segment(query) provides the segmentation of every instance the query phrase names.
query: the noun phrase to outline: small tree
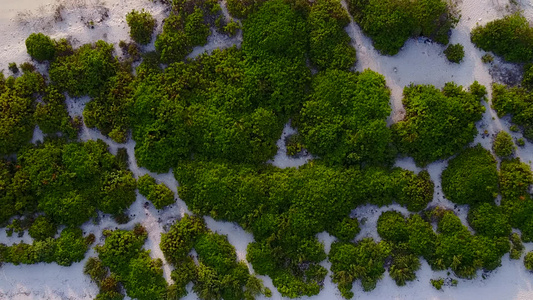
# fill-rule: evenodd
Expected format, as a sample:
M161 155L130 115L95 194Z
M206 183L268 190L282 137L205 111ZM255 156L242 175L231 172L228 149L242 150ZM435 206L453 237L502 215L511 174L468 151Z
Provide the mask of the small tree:
M155 20L151 14L143 10L139 12L135 10L132 11L126 15L126 20L130 29L130 35L132 39L136 42L140 44L148 44L151 40L154 29L156 24Z
M450 62L459 63L463 60L465 54L463 45L459 44L450 44L444 51L444 53Z
M533 271L533 251L531 251L527 253L524 258L524 264L527 270L528 269L529 271Z
M502 158L511 156L516 148L513 142L512 138L509 133L503 131L499 131L494 140L493 145L493 149L495 153L497 156Z
M42 33L32 33L26 40L25 45L26 43L27 52L30 56L38 61L52 60L55 55L55 51L56 51L54 42L51 38L47 36Z

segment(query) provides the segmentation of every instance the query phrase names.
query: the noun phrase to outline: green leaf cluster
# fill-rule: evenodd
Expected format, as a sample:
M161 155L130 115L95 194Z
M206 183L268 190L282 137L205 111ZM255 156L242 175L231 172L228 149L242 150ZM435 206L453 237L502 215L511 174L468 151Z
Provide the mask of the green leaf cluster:
M126 19L127 23L130 28L130 37L136 42L140 44L148 44L151 40L153 31L155 27L156 22L152 15L148 12L143 9L140 11L133 10L126 15Z
M44 61L48 60L48 61L52 60L55 56L56 52L55 44L53 40L49 37L41 33L33 33L25 40L27 51L30 56L38 61Z
M499 131L501 132L498 132L493 142L493 150L497 156L501 158L510 157L514 152L516 148L516 147L510 134L504 131Z
M164 183L156 184L155 179L149 175L145 174L138 179L138 187L140 194L144 196L153 203L156 209L161 209L175 202L174 194Z

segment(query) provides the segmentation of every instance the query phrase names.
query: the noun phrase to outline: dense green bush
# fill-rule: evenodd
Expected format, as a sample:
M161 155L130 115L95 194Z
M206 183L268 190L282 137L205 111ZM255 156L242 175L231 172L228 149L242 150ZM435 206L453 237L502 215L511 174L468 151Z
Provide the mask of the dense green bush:
M305 144L310 152L332 163L346 165L367 163L388 164L393 157L391 150L391 133L387 127L386 120L391 111L389 104L390 93L386 86L383 76L369 70L356 74L350 72L335 70L331 70L320 74L313 79L313 89L308 101L305 102L300 113L300 118L297 124Z
M61 56L51 63L49 72L51 81L55 84L60 91L67 91L71 96L76 97L87 95L94 97L98 96L107 83L108 79L115 75L118 69L118 60L112 55L113 49L113 45L100 40L93 45L86 44L75 50L72 55Z
M452 9L448 6L446 1L440 0L418 0L414 1L404 0L368 0L364 1L358 0L349 0L348 4L350 12L365 34L371 37L375 48L384 54L391 55L396 54L410 37L425 36L443 44L448 44L449 36L449 32L459 20L454 15Z
M346 217L332 226L332 228L327 230L329 233L337 238L341 241L345 242L349 242L355 239L356 235L360 232L359 222L356 218L352 218Z
M463 59L465 54L463 45L459 44L450 44L444 51L444 53L449 61L455 63L460 63Z
M41 33L32 33L26 40L25 42L28 54L35 59L39 61L51 60L55 57L56 50L54 41L49 37Z
M503 158L511 156L514 152L516 148L516 147L510 134L504 131L500 131L496 136L493 142L493 146L492 147L494 152L498 157Z
M481 119L484 108L479 101L485 98L486 90L475 81L470 88L469 92L464 91L463 88L452 83L447 83L441 91L430 85L412 85L405 88L403 93L404 97L402 101L406 110L406 115L404 120L392 125L393 134L396 144L401 152L413 157L418 165L425 165L436 160L446 158L454 154L473 141L477 131L474 123Z
M28 233L33 239L38 241L47 239L48 238L52 238L56 235L57 231L57 225L52 222L45 216L38 216L35 220L30 227Z
M331 68L347 70L355 64L356 58L356 52L351 43L351 39L344 29L350 22L349 17L339 0L320 0L313 3L307 20L310 28L309 36L310 46L309 50L310 60L320 69L327 69Z
M228 0L227 2L227 6L229 13L233 16L237 18L245 18L251 13L257 10L261 4L262 5L265 1L266 0Z
M156 184L155 180L150 175L146 174L139 178L138 183L139 192L154 204L157 209L162 209L162 208L175 202L174 194L164 183Z
M43 133L50 135L60 133L72 139L77 137L78 128L76 122L69 116L65 102L65 96L55 88L51 86L46 89L45 95L43 98L43 102L37 104L35 111L33 115L35 121Z
M468 215L468 221L470 225L478 234L492 238L503 237L508 237L511 233L511 227L508 222L508 217L504 215L501 208L491 203L484 203L476 207L470 209Z
M35 121L33 117L35 98L44 91L45 85L44 77L40 74L36 72L28 72L15 79L11 76L5 84L0 84L0 155L6 155L11 154L17 151L27 144L32 138L35 125ZM2 74L0 79L4 79Z
M520 258L523 253L525 249L522 242L519 234L517 233L512 233L510 238L511 242L510 258L515 260L520 259Z
M506 60L512 62L528 62L533 60L533 29L531 28L527 19L519 13L515 13L504 17L505 18L495 20L488 23L484 26L478 26L471 31L471 41L478 47L486 51L492 51L497 55L501 56Z
M447 168L442 172L442 188L446 197L453 202L460 204L474 204L486 202L493 202L498 192L498 179L497 162L490 152L478 144L475 147L466 149L449 161Z
M152 35L154 29L156 24L155 20L151 14L143 9L140 11L133 10L126 15L126 20L130 29L130 37L136 42L140 44L147 44L151 41Z

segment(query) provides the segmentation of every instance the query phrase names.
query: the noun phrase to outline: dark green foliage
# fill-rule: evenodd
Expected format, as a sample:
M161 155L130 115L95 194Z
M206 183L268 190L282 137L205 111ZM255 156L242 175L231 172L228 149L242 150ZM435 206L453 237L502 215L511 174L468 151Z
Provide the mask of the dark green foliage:
M30 227L28 233L33 239L38 241L47 239L48 238L52 238L56 235L57 231L57 225L52 222L45 216L38 216L35 220Z
M378 219L377 228L378 233L380 237L387 241L395 242L396 243L405 242L409 240L409 229L407 225L406 221L402 214L396 211L387 211L382 213Z
M156 184L155 179L150 176L151 175L146 174L139 178L138 183L139 192L154 204L157 209L162 209L162 208L175 202L174 194L164 183Z
M42 103L38 103L33 116L34 116L35 121L43 133L50 135L56 134L60 132L66 136L72 139L76 137L78 131L73 120L69 115L65 103L65 96L59 92L55 87L48 87Z
M35 96L43 92L45 85L44 77L40 74L35 72L28 72L15 79L12 77L8 78L8 82L4 85L0 87L0 155L4 155L11 154L17 151L27 144L31 140L35 124L33 116Z
M487 53L488 54L484 54L481 59L483 63L487 64L488 63L492 63L494 61L494 57L491 54Z
M510 237L511 243L510 258L515 260L520 259L520 258L523 253L525 249L525 248L518 233L512 233Z
M443 191L446 197L453 202L460 204L474 204L486 202L493 202L498 192L498 177L497 164L495 159L490 152L478 144L475 147L466 149L454 158L450 160L448 165L442 174L442 185Z
M359 224L358 220L356 218L352 218L346 217L337 223L330 229L328 231L329 233L339 239L340 241L347 242L354 240L356 236L360 231Z
M378 280L382 278L385 271L384 263L386 257L390 256L390 249L387 243L383 242L376 243L370 238L366 238L359 241L355 244L349 243L333 243L329 255L329 259L332 264L331 269L333 273L333 282L337 284L342 296L348 299L353 298L352 286L353 282L360 279L364 290L369 291L374 289Z
M108 79L115 75L118 69L118 60L112 55L113 49L113 45L100 40L93 45L86 44L75 50L73 54L59 57L51 64L49 72L51 81L55 84L60 91L67 91L71 96L76 97L87 95L94 97L98 96L105 86Z
M99 209L107 213L119 214L134 202L136 185L130 171L120 170L117 159L107 151L107 146L104 141L66 144L60 140L47 142L41 145L26 149L19 154L18 159L19 168L12 180L11 185L16 188L13 195L16 200L12 205L14 209L20 213L28 213L40 209L56 224L61 224L77 226L85 222L95 215L95 209Z
M513 87L509 88L504 85L494 83L492 86L492 107L497 111L499 118L509 114L512 116L512 122L522 127L524 135L528 140L533 140L533 116L531 112L533 108L533 94L524 88L518 87Z
M19 70L16 63L14 62L10 63L9 62L8 68L13 74L17 74L19 71Z
M126 20L130 29L130 37L136 42L140 44L147 44L151 41L152 33L154 29L156 24L155 20L150 13L143 10L139 11L133 10L126 15Z
M479 26L473 29L471 33L471 40L476 46L486 51L492 51L497 55L501 56L506 60L512 62L528 62L533 60L533 29L531 28L527 19L519 13L515 13L504 17L504 18L492 21L483 26Z
M485 88L474 82L467 93L461 86L457 86L453 83L447 83L441 91L430 85L412 85L405 88L403 93L404 97L402 101L406 110L405 119L393 125L392 128L396 144L401 152L413 157L418 165L425 165L435 160L446 158L454 154L473 141L474 137L477 133L475 122L481 119L484 108L479 101L486 95Z
M73 262L77 262L81 261L84 257L89 247L88 240L84 239L83 236L82 230L78 228L66 228L61 232L60 236L57 240L55 254L55 260L59 265L66 266L70 266Z
M527 253L524 258L524 265L528 271L533 271L533 251L531 251Z
M387 164L392 158L390 147L391 139L391 133L387 127L386 120L390 113L389 100L390 93L386 86L383 76L369 70L356 74L344 71L332 70L319 74L313 81L313 91L301 110L298 125L305 144L312 153L332 163L339 164L357 164L366 163Z
M493 142L493 150L498 157L503 158L511 156L514 152L516 148L510 134L504 131L500 131L496 136Z
M25 44L26 44L27 51L29 55L38 61L52 60L55 56L56 50L54 41L49 37L41 33L32 33L26 40Z
M463 45L459 44L450 44L444 51L444 53L449 61L455 63L460 63L463 59L465 54Z
M163 26L163 32L156 37L155 46L160 55L161 61L167 63L175 62L183 60L192 50L194 46L200 46L205 44L210 33L210 26L213 20L221 14L218 6L217 1L209 0L204 1L174 1L174 8L169 16L165 20Z
M193 289L200 299L226 299L231 300L248 299L253 300L257 296L266 292L260 280L250 274L245 263L237 261L235 248L228 242L227 237L208 231L203 220L198 217L185 215L184 218L174 224L168 233L162 235L160 246L165 256L175 267L171 275L175 283L170 287L168 295L174 299L182 297L187 294L185 287L191 280L194 284ZM199 265L195 264L194 260L187 254L194 248L198 256Z
M105 135L107 135L117 142L122 143L126 142L127 135L127 131L130 126L130 116L132 112L133 104L134 80L132 75L126 72L120 72L115 76L111 77L107 82L105 88L99 96L87 103L83 113L85 124L90 128L96 127Z
M448 33L455 25L458 21L451 8L447 6L447 2L442 0L418 0L414 1L404 0L388 0L384 1L380 0L349 0L348 4L350 12L365 33L372 38L373 42L375 48L384 54L393 55L397 53L407 40L411 37L423 36L428 37L442 44L447 44L449 39Z
M103 266L108 267L112 275L106 278L99 284L101 297L110 297L105 293L111 293L112 296L120 298L119 290L114 287L116 287L115 278L123 284L129 297L141 300L163 299L167 292L167 284L163 276L162 263L160 259L152 260L149 255L149 251L141 249L147 237L146 230L141 226L138 223L133 231L116 230L114 231L103 231L106 238L104 245L95 246L95 249ZM111 285L107 289L105 285ZM106 284L106 280L111 281Z
M508 222L508 217L504 215L500 207L489 203L484 203L469 210L468 219L470 226L479 234L490 238L505 237L509 236L511 232L511 227Z
M350 38L344 29L350 22L349 16L338 0L318 0L312 6L308 18L308 23L310 27L309 37L310 43L309 55L312 63L320 69L328 69L332 68L337 69L347 70L355 64L356 58L356 50L352 47Z
M304 150L305 146L303 142L302 136L300 134L296 133L291 135L287 137L285 141L286 143L286 151L288 156L292 156L293 157L297 156Z
M420 267L420 261L417 255L411 254L400 254L393 257L392 263L389 269L389 274L395 281L398 286L404 286L407 281L412 281L416 279L416 275L415 273Z
M530 91L533 90L533 64L526 64L523 69L524 71L523 77L522 80L522 86Z
M227 6L229 13L233 16L237 18L245 18L251 13L257 10L265 1L266 0L228 0L227 2Z

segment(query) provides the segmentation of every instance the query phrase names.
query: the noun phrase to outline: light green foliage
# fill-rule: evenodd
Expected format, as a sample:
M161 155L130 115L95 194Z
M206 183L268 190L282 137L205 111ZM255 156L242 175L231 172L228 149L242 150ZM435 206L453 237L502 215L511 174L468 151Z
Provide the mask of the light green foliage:
M84 257L89 247L88 242L83 238L83 234L81 229L77 228L65 228L61 233L59 238L57 239L55 256L55 260L59 265L66 266L70 266L73 262L77 262L81 261Z
M408 241L409 237L409 229L407 225L406 221L402 214L396 211L387 211L382 213L378 219L377 228L378 233L384 240L398 243Z
M183 260L185 260L188 254L192 249L198 237L208 231L202 218L194 216L185 215L181 220L175 223L167 233L162 235L161 240L160 247L164 254L167 261L175 265L179 264Z
M133 10L126 15L126 20L130 29L130 37L136 42L140 44L147 44L151 41L152 33L156 24L155 20L150 13L143 10L139 11Z
M54 57L56 52L55 45L54 41L49 37L41 33L32 33L26 40L25 42L28 54L38 61L52 60Z
M440 278L438 279L430 279L430 282L435 289L440 290L441 290L443 285L444 285L444 278Z
M527 253L524 258L524 265L528 271L533 271L533 251L531 251Z
M312 62L320 69L328 69L332 68L337 69L347 70L355 64L356 58L356 50L352 47L350 37L343 29L349 24L350 20L348 15L339 0L318 0L312 6L308 18L308 23L310 27L309 37L310 43L309 55Z
M525 249L525 248L518 233L512 233L510 238L511 242L510 258L515 260L520 259L520 258L523 253Z
M455 63L460 63L463 59L465 54L463 45L459 44L450 44L444 51L444 53L449 61Z
M118 60L112 55L113 49L113 45L100 40L93 45L86 44L75 50L73 54L59 57L51 64L49 72L51 81L55 84L60 91L67 91L71 96L76 97L87 95L94 97L98 96L105 86L108 79L115 75L118 69Z
M109 78L104 89L100 95L87 103L83 113L85 125L90 128L96 127L105 135L107 135L117 142L122 143L126 142L127 135L127 131L130 126L130 116L132 112L133 103L134 79L132 75L126 72L120 72L115 76Z
M378 281L382 278L385 271L384 263L386 257L390 256L390 249L387 243L383 242L376 243L370 238L364 238L355 244L349 243L333 243L329 255L329 259L332 264L331 269L333 273L333 282L337 284L342 296L348 299L353 298L353 292L351 292L353 282L360 279L364 290L369 291L374 289Z
M72 139L76 137L78 132L74 122L68 113L65 103L65 96L55 88L51 86L47 88L47 90L42 103L38 103L33 116L37 124L43 133L50 135L56 134L60 132L66 136Z
M174 194L164 183L156 184L155 180L150 175L146 174L139 178L138 182L139 192L154 204L157 209L162 209L162 208L175 202Z
M407 39L411 37L423 36L428 37L440 43L444 44L448 44L448 33L455 25L459 21L455 17L451 8L447 6L447 2L442 0L418 0L414 1L404 0L368 0L364 1L360 0L349 0L348 4L350 12L365 33L372 38L373 42L375 48L384 54L393 55L397 53L404 44Z
M454 158L450 160L447 167L442 174L442 186L445 196L450 200L459 204L474 204L486 202L493 202L498 192L498 177L497 164L495 159L490 152L478 144L475 147L466 149Z
M346 217L332 226L332 228L328 230L329 233L337 238L341 241L346 242L352 241L360 231L359 223L356 218L352 218Z
M404 120L392 125L393 134L396 144L401 152L413 157L418 165L425 165L436 160L446 158L454 154L473 141L477 131L474 123L480 119L484 108L480 102L484 97L486 92L484 87L475 82L470 88L470 92L464 91L462 87L448 82L441 91L430 85L412 85L404 88L404 97L402 101L406 110L406 115Z
M516 13L490 22L483 26L478 26L471 31L471 41L478 47L486 51L492 51L497 55L501 56L506 60L512 62L528 62L533 60L533 29L531 28L527 19L519 13Z
M44 77L40 74L35 72L28 72L15 79L11 76L6 83L0 87L0 155L6 155L11 154L17 151L27 144L28 144L32 137L35 124L33 116L35 96L43 92L45 85Z
M369 70L356 74L344 71L331 70L320 74L313 79L313 91L301 110L298 125L305 144L312 153L332 163L348 165L366 163L387 164L392 158L390 146L391 140L391 133L387 127L386 120L390 113L389 99L390 93L386 86L383 76Z
M493 150L498 157L503 158L511 156L514 152L516 148L516 147L510 134L504 131L500 131L496 136L493 142Z

